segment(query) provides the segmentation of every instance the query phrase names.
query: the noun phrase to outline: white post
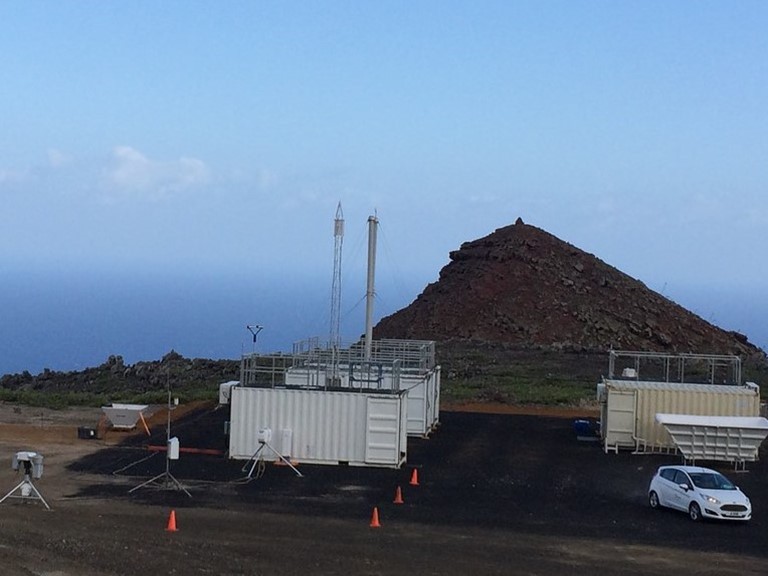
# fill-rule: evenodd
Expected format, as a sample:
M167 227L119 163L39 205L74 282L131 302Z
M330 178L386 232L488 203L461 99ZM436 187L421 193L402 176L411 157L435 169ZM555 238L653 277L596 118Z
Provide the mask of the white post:
M364 357L365 361L370 361L372 344L373 314L373 310L375 291L375 270L376 248L376 239L378 220L376 216L370 216L368 219L368 229L369 233L368 244L368 262L367 275L366 308L365 343Z

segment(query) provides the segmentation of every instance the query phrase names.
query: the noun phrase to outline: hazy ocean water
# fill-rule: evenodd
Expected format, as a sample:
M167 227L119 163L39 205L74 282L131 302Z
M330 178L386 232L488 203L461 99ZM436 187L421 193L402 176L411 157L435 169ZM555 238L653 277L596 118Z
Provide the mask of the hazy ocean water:
M0 374L28 371L35 374L46 368L67 371L100 365L111 355L121 355L127 363L159 359L171 349L189 358L238 359L243 351L250 352L255 348L246 324L259 324L264 327L258 336L256 347L260 352L289 351L293 342L310 337L329 338L330 281L301 279L286 281L228 277L212 278L181 277L160 279L49 277L38 275L11 278L0 287ZM346 341L356 338L364 331L364 287L356 287L349 298L342 301L342 335ZM377 301L377 318L409 303L405 300L387 308Z
M28 371L36 375L45 368L68 371L99 365L111 355L121 355L127 363L159 359L172 349L189 358L237 359L243 351L250 352L254 345L246 324L262 324L264 328L257 338L256 349L262 352L289 351L294 341L316 336L327 341L330 315L330 278L286 278L282 280L228 275L201 278L188 275L157 277L93 277L71 274L47 275L11 275L0 287L0 374ZM765 349L768 344L768 329L765 323L768 311L768 299L758 292L734 294L691 289L676 298L677 302L720 327L745 333L753 343ZM354 286L347 282L342 304L342 335L347 343L364 332L364 286L362 282ZM409 304L425 286L377 287L376 319Z

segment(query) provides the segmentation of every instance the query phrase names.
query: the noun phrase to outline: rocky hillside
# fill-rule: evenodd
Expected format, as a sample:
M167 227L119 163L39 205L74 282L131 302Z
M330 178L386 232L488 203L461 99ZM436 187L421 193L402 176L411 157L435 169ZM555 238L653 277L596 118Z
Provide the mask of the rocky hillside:
M464 244L450 255L451 262L441 270L438 281L427 286L411 305L381 320L373 332L376 338L409 338L448 341L499 342L512 345L552 350L604 352L611 349L719 354L733 353L743 357L764 357L764 352L752 345L744 335L720 329L596 257L544 231L518 219L515 224L497 230L488 236Z
M160 360L137 362L133 364L126 364L121 356L110 356L102 365L79 371L66 372L47 370L35 375L26 372L6 375L0 378L0 387L5 399L40 402L40 397L32 394L42 392L58 400L52 404L68 404L68 394L90 394L92 403L119 401L144 395L147 402L163 401L169 384L175 396L187 399L198 397L215 397L221 382L239 379L240 361L231 360L187 359L172 350ZM88 402L88 398L80 398L77 402Z

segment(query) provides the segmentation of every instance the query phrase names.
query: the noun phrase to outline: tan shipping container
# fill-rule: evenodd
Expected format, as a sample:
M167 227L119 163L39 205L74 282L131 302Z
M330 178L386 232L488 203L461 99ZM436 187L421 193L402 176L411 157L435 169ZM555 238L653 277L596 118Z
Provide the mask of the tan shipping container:
M760 397L759 388L756 384L748 383L744 386L619 380L604 379L598 386L598 397L601 408L601 435L605 452L624 448L644 452L674 450L675 446L664 426L657 422L655 417L657 413L711 416L732 416L755 417L760 415Z

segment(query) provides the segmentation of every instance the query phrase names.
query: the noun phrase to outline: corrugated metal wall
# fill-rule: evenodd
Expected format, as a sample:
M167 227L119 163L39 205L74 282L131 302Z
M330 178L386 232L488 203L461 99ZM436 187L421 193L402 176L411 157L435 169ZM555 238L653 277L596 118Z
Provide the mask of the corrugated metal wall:
M440 404L441 384L441 368L438 364L430 373L430 381L429 385L430 395L432 399L432 404L428 408L428 419L431 420L431 426L433 430L439 423Z
M708 416L759 416L760 406L759 388L755 387L657 382L615 381L605 380L607 409L603 411L602 428L606 450L613 447L635 448L637 443L643 443L649 449L674 448L674 443L664 427L655 420L656 413L703 415Z
M271 448L300 462L323 464L347 463L351 465L399 467L405 460L407 448L406 416L404 394L370 394L358 392L333 392L313 390L277 389L239 387L232 389L230 433L230 457L236 459L250 459L260 447L257 436L260 429L269 428L272 432ZM265 461L278 459L268 449L262 450ZM291 446L283 446L283 442L290 442Z
M407 392L407 431L410 436L426 436L435 428L439 421L440 368L439 366L423 375L417 375L405 374L401 376L400 387Z

